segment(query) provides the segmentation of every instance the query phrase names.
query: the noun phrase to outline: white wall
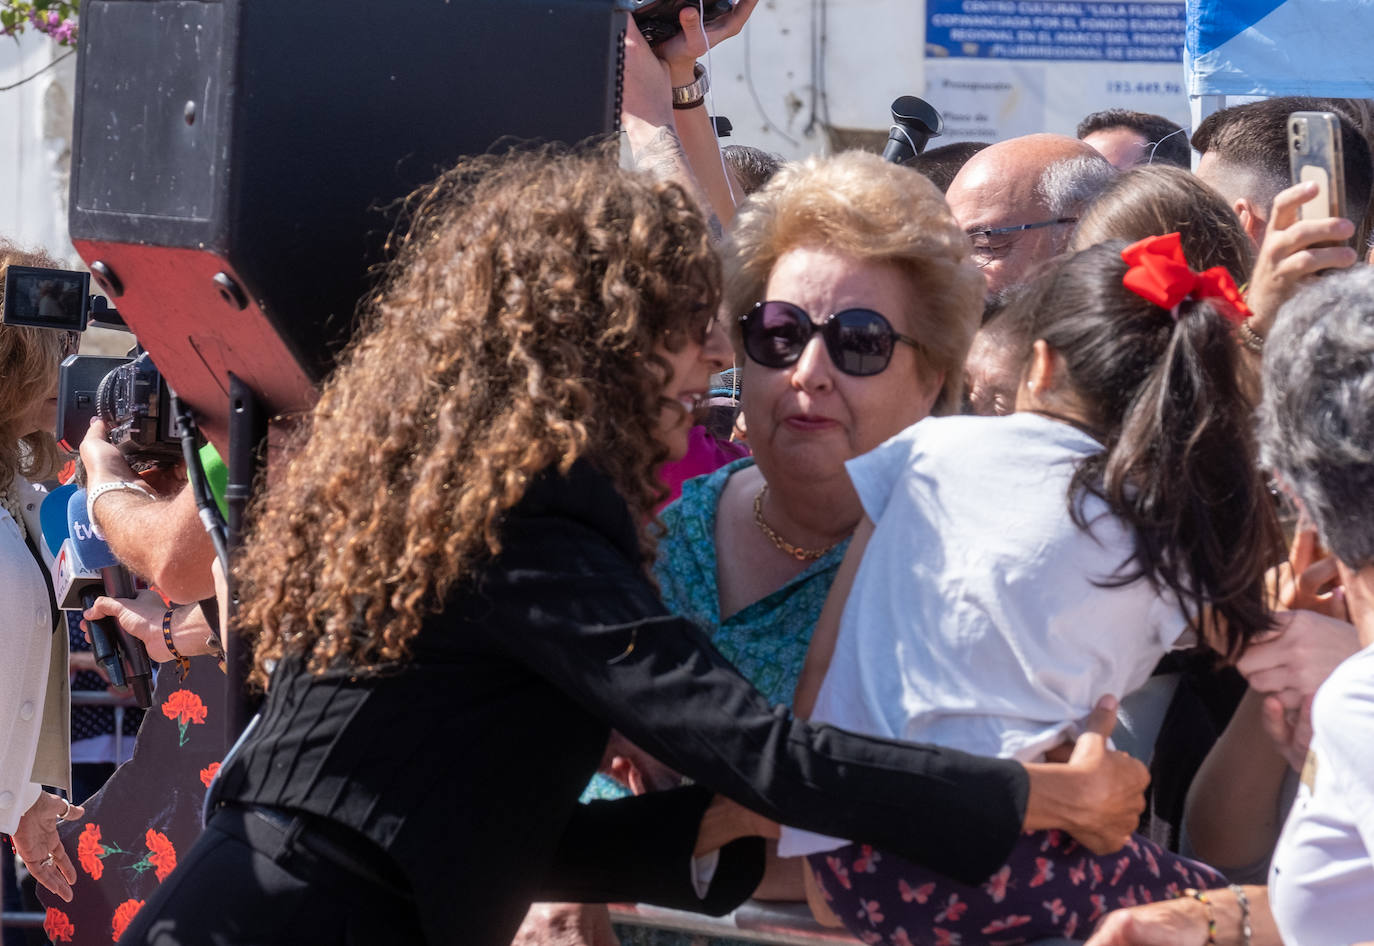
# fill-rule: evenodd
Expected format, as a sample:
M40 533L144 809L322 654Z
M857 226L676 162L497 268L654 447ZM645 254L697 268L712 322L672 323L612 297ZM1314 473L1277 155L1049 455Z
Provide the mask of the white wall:
M760 147L791 158L828 151L830 142L821 125L828 124L841 128L887 131L891 101L903 94L921 94L923 88L924 2L915 0L761 0L744 32L711 53L714 113L729 117L735 129L732 142Z
M75 265L81 264L67 236L67 207L76 57L70 56L40 72L69 51L42 35L24 34L18 41L0 37L0 88L11 86L32 75L32 80L0 92L0 234L25 246L37 246Z

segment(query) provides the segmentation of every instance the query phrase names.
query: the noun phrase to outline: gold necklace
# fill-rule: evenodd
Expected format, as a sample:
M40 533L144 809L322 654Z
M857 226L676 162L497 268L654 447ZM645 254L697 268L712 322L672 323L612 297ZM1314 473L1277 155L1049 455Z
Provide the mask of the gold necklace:
M753 505L755 523L776 548L799 562L812 562L823 556L837 546L843 539L821 549L808 549L789 543L770 526L764 518L762 506L768 487L766 482L756 495Z

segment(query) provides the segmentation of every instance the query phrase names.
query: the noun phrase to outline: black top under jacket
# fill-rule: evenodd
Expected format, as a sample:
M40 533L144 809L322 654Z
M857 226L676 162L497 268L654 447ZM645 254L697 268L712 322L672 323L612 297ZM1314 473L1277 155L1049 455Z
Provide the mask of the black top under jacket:
M579 796L599 762L612 727L675 770L780 822L889 849L965 882L980 883L1003 863L1019 834L1029 789L1027 772L1016 762L863 736L794 719L785 706L772 706L719 654L693 623L666 613L641 563L636 524L608 478L582 460L565 476L545 473L504 521L500 556L426 622L413 642L412 660L375 674L335 671L311 676L290 660L276 670L259 722L218 773L212 803L258 804L309 812L354 828L388 851L412 886L421 923L431 944L506 944L532 899L649 900L682 907L690 893L689 856L704 792L683 802L652 797L579 806ZM752 890L731 859L724 859L725 884L736 901ZM728 910L713 886L711 902L695 909ZM674 806L677 814L655 817L653 805Z

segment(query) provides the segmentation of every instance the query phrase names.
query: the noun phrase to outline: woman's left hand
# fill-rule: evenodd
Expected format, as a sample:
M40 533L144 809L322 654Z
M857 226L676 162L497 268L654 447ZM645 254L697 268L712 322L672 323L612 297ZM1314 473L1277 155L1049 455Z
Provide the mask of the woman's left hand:
M77 880L77 873L62 844L57 829L58 819L65 821L77 821L84 815L84 809L48 792L42 792L34 803L20 818L18 827L12 837L15 850L34 879L67 903L73 899L71 885Z

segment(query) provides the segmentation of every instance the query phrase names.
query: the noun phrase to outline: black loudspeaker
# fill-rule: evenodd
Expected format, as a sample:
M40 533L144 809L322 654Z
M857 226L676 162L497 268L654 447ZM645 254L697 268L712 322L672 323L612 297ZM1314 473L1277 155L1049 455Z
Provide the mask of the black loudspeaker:
M392 222L387 208L465 154L485 152L501 138L574 142L616 129L624 16L608 0L85 0L82 21L69 225L74 244L173 388L200 415L203 429L223 451L228 424L230 371L249 385L273 414L304 411L348 333Z

